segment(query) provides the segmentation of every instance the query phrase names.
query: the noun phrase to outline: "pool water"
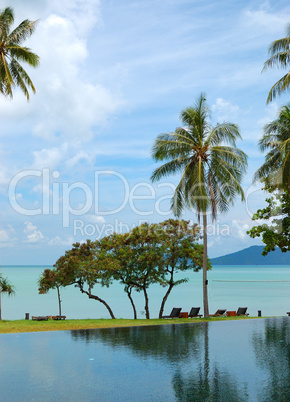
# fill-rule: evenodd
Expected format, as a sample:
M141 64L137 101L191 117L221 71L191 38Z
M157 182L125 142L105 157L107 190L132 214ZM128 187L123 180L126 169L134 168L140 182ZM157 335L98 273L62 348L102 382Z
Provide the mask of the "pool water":
M290 399L290 317L261 319L143 327L16 334L0 334L0 401L170 401L285 401Z

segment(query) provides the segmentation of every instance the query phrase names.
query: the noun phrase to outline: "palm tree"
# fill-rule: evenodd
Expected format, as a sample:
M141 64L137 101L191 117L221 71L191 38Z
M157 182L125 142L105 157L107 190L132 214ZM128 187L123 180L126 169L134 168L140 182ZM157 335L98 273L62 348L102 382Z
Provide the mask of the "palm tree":
M287 68L289 64L290 60L290 24L288 24L286 30L286 37L275 41L271 43L269 47L268 52L271 56L264 64L263 71L264 71L275 66L283 68ZM276 96L289 89L290 83L290 70L284 76L273 85L268 95L267 103L271 102Z
M154 171L151 180L156 181L165 176L180 172L182 177L176 188L172 201L172 209L175 215L180 216L184 207L188 207L195 210L199 221L202 214L203 220L203 243L204 247L203 262L203 290L204 316L208 318L209 312L208 306L207 283L207 213L211 212L212 220L216 220L217 212L225 212L233 202L237 193L244 199L244 194L240 183L247 166L247 156L240 150L236 148L236 139L241 138L237 125L226 122L212 126L209 120L209 109L206 103L205 95L201 94L193 107L189 107L181 112L181 120L184 126L176 128L175 132L162 134L158 136L153 147L152 155L155 161L167 161Z
M281 107L278 114L278 118L265 126L263 135L259 142L259 146L262 151L269 150L265 158L265 162L257 171L254 176L254 181L264 180L267 184L277 186L281 189L281 185L284 190L288 190L288 194L290 197L290 103Z
M35 93L35 88L29 76L20 63L20 62L24 62L33 67L37 67L39 63L39 57L28 48L21 45L26 39L32 35L35 29L37 21L24 20L19 26L12 30L12 25L14 22L14 13L12 8L7 7L3 10L0 10L0 91L4 96L12 98L13 96L13 88L16 86L20 88L29 101L29 96L28 87Z
M15 293L14 287L8 282L7 278L3 278L1 274L0 275L0 320L2 320L1 311L1 293L6 293L9 295L11 295Z

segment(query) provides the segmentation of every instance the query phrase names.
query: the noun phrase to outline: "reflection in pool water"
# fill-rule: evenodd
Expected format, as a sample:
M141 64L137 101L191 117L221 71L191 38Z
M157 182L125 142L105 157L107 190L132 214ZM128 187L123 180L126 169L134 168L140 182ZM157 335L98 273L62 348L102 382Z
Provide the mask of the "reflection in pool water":
M285 401L290 399L290 317L281 318L188 324L177 324L161 326L37 333L0 335L0 400L18 401L45 400L94 401L98 400L113 401L143 400L212 401Z

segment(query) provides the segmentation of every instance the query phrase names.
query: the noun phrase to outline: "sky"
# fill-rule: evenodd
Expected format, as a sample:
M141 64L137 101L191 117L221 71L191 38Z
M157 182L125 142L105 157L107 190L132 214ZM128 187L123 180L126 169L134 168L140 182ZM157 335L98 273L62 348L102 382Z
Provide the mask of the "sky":
M257 145L265 124L276 118L279 108L288 101L287 95L283 95L270 104L265 104L270 87L285 73L280 70L261 71L268 56L268 47L271 42L284 36L290 13L290 3L285 0L254 1L198 0L40 0L0 0L0 8L13 7L16 27L23 19L38 20L37 29L25 44L41 57L38 69L26 68L36 88L36 94L31 94L29 103L19 90L15 90L13 100L0 96L0 265L52 265L73 243L102 237L115 232L126 232L143 222L160 222L173 217L170 207L170 201L179 178L177 174L152 185L150 177L157 165L151 157L152 146L158 134L173 131L180 125L180 111L192 105L202 92L206 94L207 102L210 107L212 123L227 121L238 124L243 139L236 145L248 154L248 171L242 180L247 202L236 201L227 213L219 214L215 223L209 222L208 233L209 257L216 257L262 243L260 239L252 239L245 233L256 223L251 219L254 212L265 205L266 194L260 189L260 185L252 183L253 174L263 162L264 157ZM185 210L182 218L197 222L196 212Z

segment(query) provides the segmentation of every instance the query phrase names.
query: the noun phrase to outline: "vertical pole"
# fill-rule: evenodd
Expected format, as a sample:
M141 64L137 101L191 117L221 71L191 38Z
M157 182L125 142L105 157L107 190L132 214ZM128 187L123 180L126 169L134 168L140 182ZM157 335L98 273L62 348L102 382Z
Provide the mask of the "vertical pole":
M204 212L203 215L203 266L203 296L204 312L204 316L205 318L209 316L208 295L208 290L207 285L208 287L207 272L207 219L206 212Z

